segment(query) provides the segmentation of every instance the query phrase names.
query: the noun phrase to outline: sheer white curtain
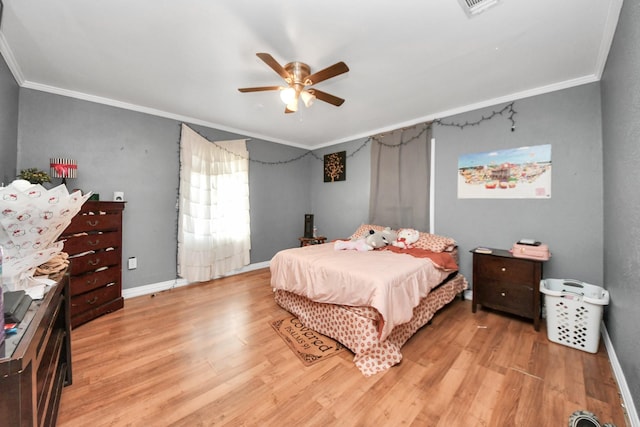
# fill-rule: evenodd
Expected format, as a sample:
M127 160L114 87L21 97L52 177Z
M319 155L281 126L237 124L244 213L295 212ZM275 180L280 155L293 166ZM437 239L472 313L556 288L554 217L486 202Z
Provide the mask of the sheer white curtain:
M373 142L371 149L371 184L369 218L369 223L388 226L394 229L401 228L412 228L422 231L429 231L430 222L429 217L431 145L432 132L431 125L420 124L412 127L394 131L372 137Z
M210 142L184 124L181 131L180 150L181 169L180 176L178 226L178 276L185 278L190 282L211 280L250 263L250 218L249 214L248 153L245 140Z

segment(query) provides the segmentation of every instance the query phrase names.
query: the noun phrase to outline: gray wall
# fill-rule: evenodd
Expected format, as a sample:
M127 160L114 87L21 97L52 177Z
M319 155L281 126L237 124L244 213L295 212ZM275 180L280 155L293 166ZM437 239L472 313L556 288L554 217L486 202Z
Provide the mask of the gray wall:
M325 148L314 151L315 157L311 167L310 183L312 196L312 212L314 216L314 221L319 233L325 236L330 240L348 238L361 223L367 222L368 218L370 185L370 151L371 143L364 139L354 141ZM324 154L346 151L346 180L337 182L324 182Z
M3 57L0 56L0 185L10 183L17 175L16 165L17 157L17 140L18 120L19 88Z
M129 288L176 279L176 206L178 182L180 125L177 121L23 88L20 92L20 108L17 164L20 168L35 167L48 170L49 157L71 157L78 161L78 179L68 181L68 187L99 193L102 200L112 200L113 191L124 191L127 202L124 213L123 259L133 256L138 257L138 269L123 271L123 288ZM303 214L310 209L308 158L288 164L274 165L252 162L250 169L250 192L252 239L251 263L267 262L278 248L295 246L303 226ZM304 150L258 140L248 142L250 157L267 162L280 162L299 156ZM241 136L193 125L200 134L213 140L243 138Z
M637 328L640 323L640 289L638 276L640 272L640 201L638 170L640 162L640 71L640 30L637 24L640 20L640 1L628 0L624 2L612 48L609 55L602 81L603 138L604 150L604 280L611 294L611 301L607 327L631 393L634 397L635 408L640 409L640 335Z
M468 250L481 246L509 249L513 243L523 237L536 239L548 244L552 253L552 259L544 265L544 276L554 278L572 278L603 286L602 228L602 152L599 84L595 83L562 91L520 100L515 103L516 130L512 133L507 118L499 116L475 126L461 129L435 125L436 151L435 232L456 238L461 248L461 270L471 279L472 257ZM457 158L463 154L551 143L552 171L551 199L457 199ZM457 123L474 122L500 106L446 118Z

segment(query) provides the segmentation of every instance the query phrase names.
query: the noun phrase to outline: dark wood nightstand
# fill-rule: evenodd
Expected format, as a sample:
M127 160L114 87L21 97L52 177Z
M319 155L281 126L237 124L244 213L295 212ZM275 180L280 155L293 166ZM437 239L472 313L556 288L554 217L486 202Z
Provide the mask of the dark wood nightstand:
M539 288L542 277L542 269L543 261L530 259L516 258L507 250L491 248L491 253L478 253L476 249L472 250L473 256L473 287L472 310L475 313L478 304L497 310L513 314L533 320L535 330L538 331L540 326L540 317L541 301Z
M327 238L323 236L320 236L316 237L310 237L312 238L304 237L299 237L300 245L300 247L317 244L321 244L326 242Z

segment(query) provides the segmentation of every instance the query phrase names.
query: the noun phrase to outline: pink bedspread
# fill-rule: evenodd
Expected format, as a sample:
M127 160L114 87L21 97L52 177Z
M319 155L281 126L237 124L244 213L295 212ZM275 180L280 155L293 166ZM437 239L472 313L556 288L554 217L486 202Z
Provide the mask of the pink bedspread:
M412 318L413 310L426 295L449 275L450 271L439 268L428 258L421 258L389 251L336 251L331 243L284 250L277 253L271 260L271 284L274 289L280 289L304 296L316 302L355 306L371 306L379 312L384 321L380 334L380 342L387 338L395 326L408 322Z

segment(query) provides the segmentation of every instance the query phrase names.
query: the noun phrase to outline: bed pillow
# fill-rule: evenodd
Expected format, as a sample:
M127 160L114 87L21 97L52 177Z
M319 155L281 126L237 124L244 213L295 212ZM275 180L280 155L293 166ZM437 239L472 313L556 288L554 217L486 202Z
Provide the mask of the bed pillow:
M368 224L361 224L358 228L349 238L353 240L358 239L365 237L369 235L369 230L380 231L380 233L382 231L387 227L383 226Z
M456 244L454 239L447 237L424 232L420 232L420 239L412 246L419 248L435 252L452 251ZM361 224L355 232L351 235L350 239L357 239L365 237L369 234L369 230L381 231L385 229L385 226L370 224Z
M415 247L436 252L452 251L456 244L454 239L448 237L422 232L420 232L420 236L417 242L413 244Z

